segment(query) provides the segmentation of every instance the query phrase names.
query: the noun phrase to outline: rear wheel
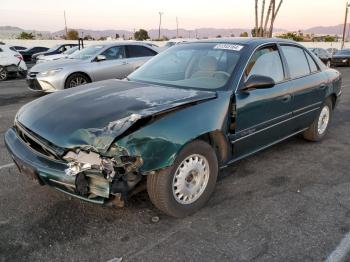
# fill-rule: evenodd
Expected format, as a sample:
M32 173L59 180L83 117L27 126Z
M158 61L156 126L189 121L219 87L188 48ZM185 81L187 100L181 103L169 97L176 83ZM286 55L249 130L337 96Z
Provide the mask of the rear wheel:
M87 84L87 83L91 82L89 78L85 75L80 73L75 73L73 74L67 78L65 85L65 89L75 87L81 85Z
M3 81L7 79L8 77L8 73L5 67L1 66L0 67L0 81Z
M323 138L326 134L331 120L332 112L332 101L328 98L323 105L318 115L314 121L310 126L303 134L304 138L311 141L319 141L323 139Z
M172 168L168 174L160 173L152 174L147 177L147 190L151 200L156 207L168 215L175 217L184 217L194 213L202 207L207 202L214 190L217 178L218 170L218 164L215 152L210 145L202 141L196 140L185 146L176 159Z

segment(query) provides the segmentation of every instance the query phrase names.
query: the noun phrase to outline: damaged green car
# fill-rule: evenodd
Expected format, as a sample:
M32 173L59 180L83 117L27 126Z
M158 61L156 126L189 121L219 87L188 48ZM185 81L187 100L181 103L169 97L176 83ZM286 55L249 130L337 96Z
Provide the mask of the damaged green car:
M214 190L219 170L234 162L301 132L307 140L318 141L325 136L332 114L341 94L341 77L338 71L327 68L310 52L296 43L284 40L247 38L215 41L207 41L182 44L171 48L152 59L124 80L107 80L69 89L40 98L22 107L16 116L14 126L5 133L6 146L20 171L44 185L48 185L73 196L95 203L123 206L130 196L146 185L151 201L166 214L176 217L182 217L192 214L207 202Z

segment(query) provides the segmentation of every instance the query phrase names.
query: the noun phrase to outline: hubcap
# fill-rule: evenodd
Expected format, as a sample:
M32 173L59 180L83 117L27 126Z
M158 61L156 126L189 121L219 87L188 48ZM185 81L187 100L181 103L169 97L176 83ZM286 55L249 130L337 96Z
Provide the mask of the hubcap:
M329 67L331 67L331 62L329 61L328 60L326 66Z
M74 78L70 81L70 85L69 85L71 88L74 87L85 84L87 84L87 82L85 78L79 76Z
M328 106L324 106L321 111L320 116L319 114L318 127L318 132L321 136L326 130L329 122L330 116L330 110Z
M0 80L2 80L6 79L7 74L4 68L1 67L0 70Z
M203 193L208 183L210 171L209 168L209 164L207 160L204 156L197 154L191 155L181 162L176 171L174 176L172 185L173 195L176 201L181 204L190 204L196 201Z

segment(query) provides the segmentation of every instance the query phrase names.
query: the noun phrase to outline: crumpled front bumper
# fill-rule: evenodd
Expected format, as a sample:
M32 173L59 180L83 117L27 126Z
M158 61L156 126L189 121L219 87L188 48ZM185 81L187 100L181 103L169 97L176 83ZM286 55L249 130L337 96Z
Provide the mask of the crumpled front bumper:
M15 129L11 127L5 134L5 143L15 163L19 168L22 173L26 174L30 173L31 178L36 177L39 183L51 186L58 190L78 198L95 203L103 204L108 197L109 197L110 183L104 178L95 173L91 173L87 174L90 190L90 197L84 197L76 193L75 188L75 176L69 176L64 173L68 166L65 162L57 160L51 159L37 152L28 146L18 135Z

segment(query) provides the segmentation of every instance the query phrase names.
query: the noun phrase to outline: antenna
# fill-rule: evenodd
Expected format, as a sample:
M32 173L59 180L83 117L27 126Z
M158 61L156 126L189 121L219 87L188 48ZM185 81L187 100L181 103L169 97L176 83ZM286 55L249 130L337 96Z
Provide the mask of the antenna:
M66 16L65 9L64 11L64 15L65 29L66 38L67 40L68 32L67 27Z

